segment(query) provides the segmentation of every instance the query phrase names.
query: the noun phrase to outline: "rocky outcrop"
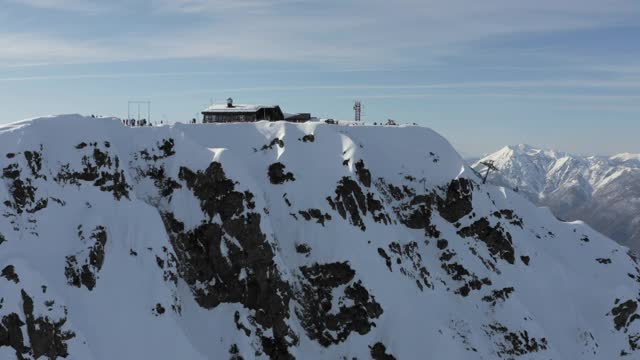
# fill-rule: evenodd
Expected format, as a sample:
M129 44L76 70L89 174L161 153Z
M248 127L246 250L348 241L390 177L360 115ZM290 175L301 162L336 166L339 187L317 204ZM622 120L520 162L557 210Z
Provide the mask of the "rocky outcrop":
M365 231L366 227L364 223L363 217L370 213L374 221L387 224L391 221L386 213L382 204L373 194L368 192L365 194L357 182L348 177L343 177L335 189L335 197L328 196L326 199L333 210L337 212L344 219L348 219L351 224Z
M279 163L274 163L269 166L268 171L268 176L272 184L278 185L284 183L288 181L296 181L293 173L285 171L286 166L278 162Z
M86 240L81 224L78 228L78 236L81 243L87 247L74 254L66 257L65 275L67 279L68 284L80 288L82 285L91 291L96 285L98 274L102 268L105 256L105 248L107 240L107 233L105 227L101 226L96 226Z
M129 198L129 191L132 187L128 184L118 156L111 156L108 149L107 143L101 144L97 142L87 144L83 142L75 147L83 154L81 159L82 169L72 169L69 164L63 165L54 179L61 185L75 185L79 187L86 182L91 183L102 191L112 193L115 199Z
M469 226L458 231L458 234L463 237L473 237L480 241L484 242L491 253L496 257L504 260L513 265L515 261L515 253L511 234L498 223L492 227L486 218L481 218Z
M208 222L190 230L171 213L164 213L163 218L177 257L179 275L190 287L198 304L204 308L212 309L223 303L238 303L256 312L251 321L255 323L257 335L261 339L263 351L272 358L290 358L288 347L297 344L297 337L287 324L292 291L289 284L282 279L274 260L275 254L260 226L261 214L251 211L255 206L252 201L253 193L235 191L235 183L227 178L220 163L214 162L204 171L192 171L185 167L181 167L179 178L200 202L201 209L207 216ZM213 222L214 218L219 218L220 222ZM266 335L267 328L272 335Z
M300 308L297 313L308 336L325 347L345 341L351 333L367 334L375 324L373 320L379 318L383 312L382 308L369 293L360 281L355 281L355 271L346 263L315 264L312 266L299 268L305 280L302 284L302 290L297 296L300 303ZM344 288L339 292L338 299L334 299L338 288ZM333 302L340 304L339 309L334 307Z
M75 332L66 329L66 316L55 320L45 316L35 316L33 299L29 296L25 290L21 290L22 309L23 313L19 314L14 312L3 316L0 322L0 347L7 346L14 350L17 359L27 359L31 358L38 359L44 357L50 359L65 358L69 355L67 342L75 337Z

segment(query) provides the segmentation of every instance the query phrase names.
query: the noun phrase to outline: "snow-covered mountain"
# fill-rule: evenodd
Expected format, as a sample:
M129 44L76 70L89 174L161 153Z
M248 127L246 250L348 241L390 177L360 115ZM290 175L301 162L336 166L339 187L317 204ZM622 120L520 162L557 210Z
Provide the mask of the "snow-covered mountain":
M343 359L607 359L640 357L639 266L626 249L580 222L564 223L509 189L483 184L442 136L422 127L351 126L305 123L202 124L126 129L119 120L63 116L18 122L0 128L0 358L141 359Z
M557 216L565 220L582 220L607 236L635 250L640 250L640 155L626 153L609 157L599 156L578 156L551 150L538 149L526 144L506 147L476 162L473 167L484 174L487 169L480 163L488 160L493 161L498 170L489 174L489 181L495 184L517 189L536 204L550 207Z

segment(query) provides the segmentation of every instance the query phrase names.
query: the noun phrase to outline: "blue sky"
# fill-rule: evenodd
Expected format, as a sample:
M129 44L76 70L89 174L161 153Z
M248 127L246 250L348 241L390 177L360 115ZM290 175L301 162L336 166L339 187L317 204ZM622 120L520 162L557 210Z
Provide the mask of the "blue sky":
M640 153L640 4L637 0L484 0L401 0L397 1L367 0L111 0L0 0L0 123L46 114L75 113L127 116L127 100L151 100L154 120L187 121L213 100L219 102L230 96L242 103L277 103L289 112L308 111L318 116L351 119L353 100L362 99L364 120L372 122L390 118L432 127L447 137L467 157L491 152L507 144L525 143L585 154Z

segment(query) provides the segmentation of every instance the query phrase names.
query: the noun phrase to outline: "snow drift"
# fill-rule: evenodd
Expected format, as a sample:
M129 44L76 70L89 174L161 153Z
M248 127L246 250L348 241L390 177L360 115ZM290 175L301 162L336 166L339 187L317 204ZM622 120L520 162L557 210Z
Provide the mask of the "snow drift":
M148 128L125 128L118 119L95 119L72 115L31 120L0 127L0 358L143 359L339 358L378 359L610 359L624 355L639 357L640 326L638 308L640 269L627 250L580 223L563 223L508 189L483 185L446 140L427 128L276 123L182 125Z

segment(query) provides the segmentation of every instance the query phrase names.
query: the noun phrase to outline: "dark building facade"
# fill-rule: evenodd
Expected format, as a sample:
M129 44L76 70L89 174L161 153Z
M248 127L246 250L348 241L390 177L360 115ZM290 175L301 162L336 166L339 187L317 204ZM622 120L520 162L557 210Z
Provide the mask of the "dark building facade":
M234 104L232 99L228 98L226 104L216 104L212 105L202 112L203 118L203 123L217 123L240 122L252 122L264 120L269 121L279 121L284 120L294 122L303 122L311 120L311 116L309 113L285 114L278 105L258 105Z
M264 120L271 121L276 121L285 120L284 114L278 105L271 106L269 105L250 105L242 104L234 105L232 99L228 99L226 105L213 105L202 112L203 118L203 123L215 123L238 122L252 122Z

